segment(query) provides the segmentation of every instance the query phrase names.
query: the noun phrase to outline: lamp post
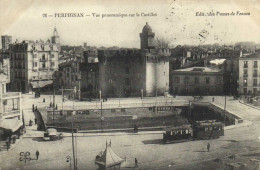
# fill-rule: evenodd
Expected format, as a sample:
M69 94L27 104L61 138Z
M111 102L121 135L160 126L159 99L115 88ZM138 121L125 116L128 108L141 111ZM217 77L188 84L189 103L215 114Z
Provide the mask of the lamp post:
M75 85L73 93L73 110L74 108L75 95L77 91L77 87Z
M143 104L143 89L141 89L141 94L142 106Z
M224 109L224 126L226 122L226 96L225 94L225 98Z
M65 161L70 163L70 170L71 170L71 158L72 157L68 156L66 158L67 160Z
M62 115L63 113L63 108L64 96L64 91L63 93L64 89L63 91L63 85L62 87Z
M81 76L78 80L79 81L79 85L78 94L79 92L78 96L79 94L78 98L79 96L79 101L81 101Z
M100 90L99 93L100 98L101 110L101 119L100 117L101 121L101 129L103 132L103 118L104 120L103 116L102 103L102 90Z

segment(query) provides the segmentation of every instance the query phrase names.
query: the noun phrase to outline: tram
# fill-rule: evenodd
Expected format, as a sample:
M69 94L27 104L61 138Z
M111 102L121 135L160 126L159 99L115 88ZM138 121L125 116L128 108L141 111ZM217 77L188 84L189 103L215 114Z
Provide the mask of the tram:
M182 125L184 126L170 127L165 128L163 135L163 143L176 142L182 142L190 140L192 140L193 134L193 130L191 126L189 125Z
M215 139L221 137L219 136L224 136L224 124L215 120L206 120L202 121L195 121L192 126L190 125L186 125L174 127L167 127L164 129L163 138L163 143L181 142L191 140L211 139L211 138Z
M193 126L193 134L195 139L211 139L211 138L215 139L221 137L219 136L224 136L224 124L215 120L206 120L202 121L195 121L194 125Z

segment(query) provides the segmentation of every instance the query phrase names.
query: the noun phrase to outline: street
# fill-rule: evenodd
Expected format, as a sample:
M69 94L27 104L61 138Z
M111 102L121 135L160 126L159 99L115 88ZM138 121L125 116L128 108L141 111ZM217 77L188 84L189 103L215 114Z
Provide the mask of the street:
M190 170L194 162L198 161L200 162L213 159L220 158L224 159L228 155L237 154L256 153L260 153L260 115L258 110L242 104L228 96L227 101L227 110L233 112L245 119L254 123L246 126L238 127L234 126L225 131L225 136L212 140L202 140L179 143L167 144L162 144L162 134L124 134L116 135L116 133L97 136L93 136L77 137L76 145L78 160L78 169L98 169L94 163L95 157L99 152L104 150L106 142L111 140L112 144L112 149L121 157L126 159L128 163L128 167L134 167L134 158L138 159L139 169L176 169L189 166ZM27 133L23 139L11 150L7 152L0 153L0 164L2 169L15 169L19 167L21 169L70 169L69 162L66 162L66 156L72 156L72 148L71 137L66 137L59 141L42 141L41 138L32 136L35 133L42 133L36 131L36 125L27 128ZM48 96L44 96L35 100L31 95L23 95L23 102L24 114L26 122L35 118L31 109L31 102L40 107L46 107L49 103ZM25 162L20 160L20 152L27 152L31 153L32 160ZM214 104L221 106L224 104L224 97L215 97ZM122 99L120 103L137 102L142 102L139 98L137 99ZM188 98L193 99L192 97L184 97L178 96L172 100L183 100ZM35 160L36 156L35 153L37 149L40 153L39 160ZM211 146L210 152L207 152L207 143L209 142ZM93 103L89 102L74 102L78 104L81 103L85 105ZM211 101L211 97L204 97L203 101ZM46 97L46 102L42 103L43 97ZM158 100L167 100L159 96ZM72 101L66 101L66 104L72 104ZM118 102L114 99L107 102ZM259 160L259 155L254 157ZM55 99L61 100L60 96ZM59 106L62 104L58 102ZM154 99L145 99L152 100Z

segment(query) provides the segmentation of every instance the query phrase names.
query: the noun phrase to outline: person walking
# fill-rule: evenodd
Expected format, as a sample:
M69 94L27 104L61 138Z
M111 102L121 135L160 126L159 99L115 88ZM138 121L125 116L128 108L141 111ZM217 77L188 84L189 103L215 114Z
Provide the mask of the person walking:
M135 168L138 168L138 162L136 157L135 160Z
M10 149L10 144L9 140L6 141L7 151Z
M37 149L36 154L36 158L38 161L39 155L39 151Z
M208 153L210 150L210 144L208 142L207 147Z
M212 99L212 102L214 102L214 96Z

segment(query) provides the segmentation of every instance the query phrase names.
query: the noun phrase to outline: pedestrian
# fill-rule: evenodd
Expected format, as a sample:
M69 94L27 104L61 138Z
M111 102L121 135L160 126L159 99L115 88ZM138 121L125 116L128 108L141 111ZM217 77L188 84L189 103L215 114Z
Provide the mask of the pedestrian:
M52 106L52 102L50 102L50 109Z
M57 103L56 105L56 111L58 108Z
M8 140L6 141L7 151L8 151L10 147L10 144Z
M43 98L43 103L45 103L45 98Z
M35 117L34 121L35 119L35 126L37 123L37 119Z
M36 158L38 161L39 155L39 151L37 149L36 154Z
M210 150L210 144L208 142L207 147L208 153Z
M32 120L29 121L29 126L32 126Z
M135 166L137 169L138 166L138 162L136 157L135 159Z
M34 103L32 106L32 110L34 113Z
M214 102L214 96L212 99L212 102Z

